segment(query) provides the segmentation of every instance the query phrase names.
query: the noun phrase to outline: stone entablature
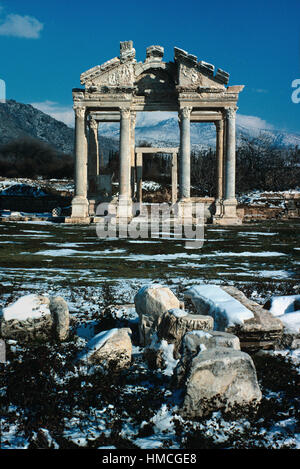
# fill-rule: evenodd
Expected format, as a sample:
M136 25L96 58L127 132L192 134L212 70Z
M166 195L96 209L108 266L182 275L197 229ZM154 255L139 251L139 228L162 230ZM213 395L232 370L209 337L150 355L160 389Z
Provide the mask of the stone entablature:
M119 198L130 202L135 195L134 190L136 175L134 140L135 118L137 111L178 111L180 135L179 162L179 201L184 202L190 200L190 122L212 122L216 124L216 142L218 165L218 191L215 222L236 222L235 175L235 114L238 97L244 86L228 86L229 74L220 68L215 71L214 66L179 48L174 47L174 61L163 62L164 47L154 45L147 48L145 62L137 62L132 41L120 42L120 55L81 74L82 89L73 89L73 97L76 120L76 143L75 148L76 160L75 196L73 202L72 218L83 218L93 214L94 207L99 199L95 182L99 171L98 126L102 122L120 122L120 183Z

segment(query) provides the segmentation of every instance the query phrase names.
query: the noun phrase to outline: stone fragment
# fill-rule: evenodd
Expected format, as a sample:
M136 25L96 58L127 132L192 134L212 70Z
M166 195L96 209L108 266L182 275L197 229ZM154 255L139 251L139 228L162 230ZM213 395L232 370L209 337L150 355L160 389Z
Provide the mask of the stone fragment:
M231 286L222 286L223 290L239 301L253 313L253 319L245 320L243 325L238 327L229 327L225 330L238 336L240 340L242 350L253 352L263 349L274 349L276 345L281 339L283 331L283 325L279 318L273 317L271 313L254 301L249 299L240 291L236 288Z
M49 298L41 295L30 294L22 297L2 310L2 314L0 326L0 334L3 338L15 340L26 343L26 342L47 341L54 338L60 341L64 340L68 337L69 329L69 312L67 304L61 297L53 297Z
M158 324L158 336L160 340L165 339L169 343L174 343L174 352L175 358L179 358L179 351L181 346L181 342L186 333L190 331L201 330L209 331L213 329L214 322L212 317L207 315L206 316L202 315L190 314L180 309L171 309L163 314Z
M218 82L224 84L228 84L230 76L229 73L228 73L221 69L218 69L216 73L215 78Z
M151 45L153 46L149 46L146 50L146 62L153 61L161 61L163 57L164 53L164 48L161 46L155 45Z
M68 306L65 300L61 297L51 297L49 306L50 310L53 320L53 327L55 336L58 340L63 341L68 338L69 332L70 319Z
M182 414L187 417L196 418L201 417L211 410L224 409L227 411L237 405L246 406L255 406L261 399L262 395L258 384L255 367L250 356L243 352L223 347L217 347L212 349L202 351L191 361L189 370L186 381L182 409Z
M186 376L191 360L201 351L218 347L229 348L236 350L240 350L240 343L237 336L224 332L215 331L193 330L193 331L186 333L182 341L180 352L180 360L175 371L177 385L183 382Z
M271 314L281 321L283 327L283 331L281 339L277 343L279 349L287 349L285 348L295 349L299 348L300 340L300 294L295 295L273 296L264 306L264 308L268 309Z
M267 349L274 348L276 344L281 337L283 327L281 321L274 317L260 305L253 301L248 299L243 293L236 288L231 286L202 285L190 288L186 293L186 297L191 300L199 314L207 314L213 316L216 330L232 333L238 336L240 340L242 350L249 351L256 351L260 349Z
M199 62L200 70L208 75L212 76L214 72L215 66L204 61L201 61Z
M131 332L130 328L119 328L121 329L114 328L114 329L103 331L96 335L88 342L85 350L78 357L80 361L91 364L100 364L107 368L111 368L116 371L119 371L130 366L132 353Z
M151 344L144 348L143 354L146 361L150 369L161 370L164 375L171 376L174 370L178 364L178 359L174 358L174 344L172 343L169 344L165 339L159 340L157 333L153 333Z
M120 58L121 62L122 62L129 59L134 59L136 51L135 50L133 47L133 41L131 40L127 41L120 42Z
M163 313L171 309L180 307L180 302L170 289L157 284L155 285L146 285L139 290L134 299L136 310L139 316L139 326L140 344L144 346L150 344L151 340L151 337L156 329L159 319Z

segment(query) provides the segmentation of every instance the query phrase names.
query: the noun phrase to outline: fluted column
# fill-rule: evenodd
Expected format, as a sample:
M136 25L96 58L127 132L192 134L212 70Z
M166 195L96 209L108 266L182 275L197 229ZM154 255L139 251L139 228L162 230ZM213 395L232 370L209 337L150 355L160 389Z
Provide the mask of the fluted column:
M217 169L217 198L220 200L224 199L223 198L223 154L224 154L223 150L224 138L223 139L224 131L224 127L223 120L222 120L215 122L216 128L216 147Z
M226 130L225 143L226 141L225 150L225 168L224 172L225 180L225 192L223 202L223 218L227 219L227 223L241 223L237 216L237 210L236 212L237 202L235 192L236 164L236 107L232 107L225 110L225 120L226 118L225 126Z
M143 161L143 154L141 153L137 153L136 158L136 167L137 187L137 201L141 203L142 201L142 181Z
M130 127L130 108L121 108L120 111L121 115L120 124L120 149L119 153L120 163L119 186L119 200L131 200L130 181L131 159L131 150Z
M175 151L172 155L172 204L175 204L177 201L178 194L177 193L178 179L177 162L177 154Z
M80 107L74 106L75 116L75 184L74 197L72 201L72 217L87 217L88 213L87 188L87 149L86 126L86 111L85 107Z
M192 108L190 107L186 107L181 109L179 114L180 132L180 170L179 187L179 191L180 199L188 200L190 197L190 173L191 169L190 140L190 116Z
M235 154L236 146L236 108L227 108L226 111L226 130L227 128L226 137L226 150L225 173L225 199L235 199L235 182L236 160L236 152Z
M224 192L223 188L224 186L223 181L224 161L223 163L224 149L224 125L223 120L215 121L216 131L216 149L217 171L217 186L216 207L216 211L215 216L221 216L223 211L222 206Z
M99 159L98 136L98 122L94 119L89 120L89 141L88 164L88 192L90 197L96 195L96 179L99 172Z
M136 180L135 171L135 134L136 116L136 112L131 112L131 126L130 130L131 148L131 172L130 176L131 188L131 197L134 197L135 193L135 178Z

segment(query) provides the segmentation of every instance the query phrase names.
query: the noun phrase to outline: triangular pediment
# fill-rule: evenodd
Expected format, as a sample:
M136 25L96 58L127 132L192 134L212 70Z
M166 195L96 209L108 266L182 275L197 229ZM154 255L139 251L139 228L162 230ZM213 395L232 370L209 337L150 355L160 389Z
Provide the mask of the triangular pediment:
M104 88L113 88L134 87L138 94L173 92L176 85L180 88L194 90L199 88L217 90L223 90L229 79L229 74L219 68L215 74L215 69L213 65L203 61L198 61L196 56L189 54L185 51L175 47L174 50L174 62L170 62L166 63L162 61L164 51L161 46L151 46L147 48L147 54L144 62L136 62L132 41L121 42L120 51L120 57L116 57L102 64L92 68L85 72L81 76L81 82L87 90L94 91Z
M203 88L224 89L224 85L228 83L229 79L229 74L219 68L215 73L215 66L204 61L198 61L196 56L192 55L181 49L175 47L174 50L175 62L177 66L178 74L178 85L184 87L190 87L195 88L199 87Z

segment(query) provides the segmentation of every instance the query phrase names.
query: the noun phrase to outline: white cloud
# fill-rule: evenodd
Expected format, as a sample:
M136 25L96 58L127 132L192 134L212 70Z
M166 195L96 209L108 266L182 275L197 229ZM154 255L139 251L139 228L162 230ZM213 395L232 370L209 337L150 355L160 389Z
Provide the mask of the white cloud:
M273 129L273 126L266 121L256 116L242 115L244 114L237 114L237 124L243 127L251 129L262 130L269 130Z
M16 14L9 14L1 21L0 28L0 35L5 36L12 36L22 38L32 39L36 39L40 37L40 33L44 26L42 23L35 18L27 15L23 16ZM0 14L2 10L2 7L0 7Z
M57 103L52 101L46 100L47 101L31 103L32 106L41 111L49 115L58 120L63 122L70 127L74 127L74 112L72 107L62 106Z

